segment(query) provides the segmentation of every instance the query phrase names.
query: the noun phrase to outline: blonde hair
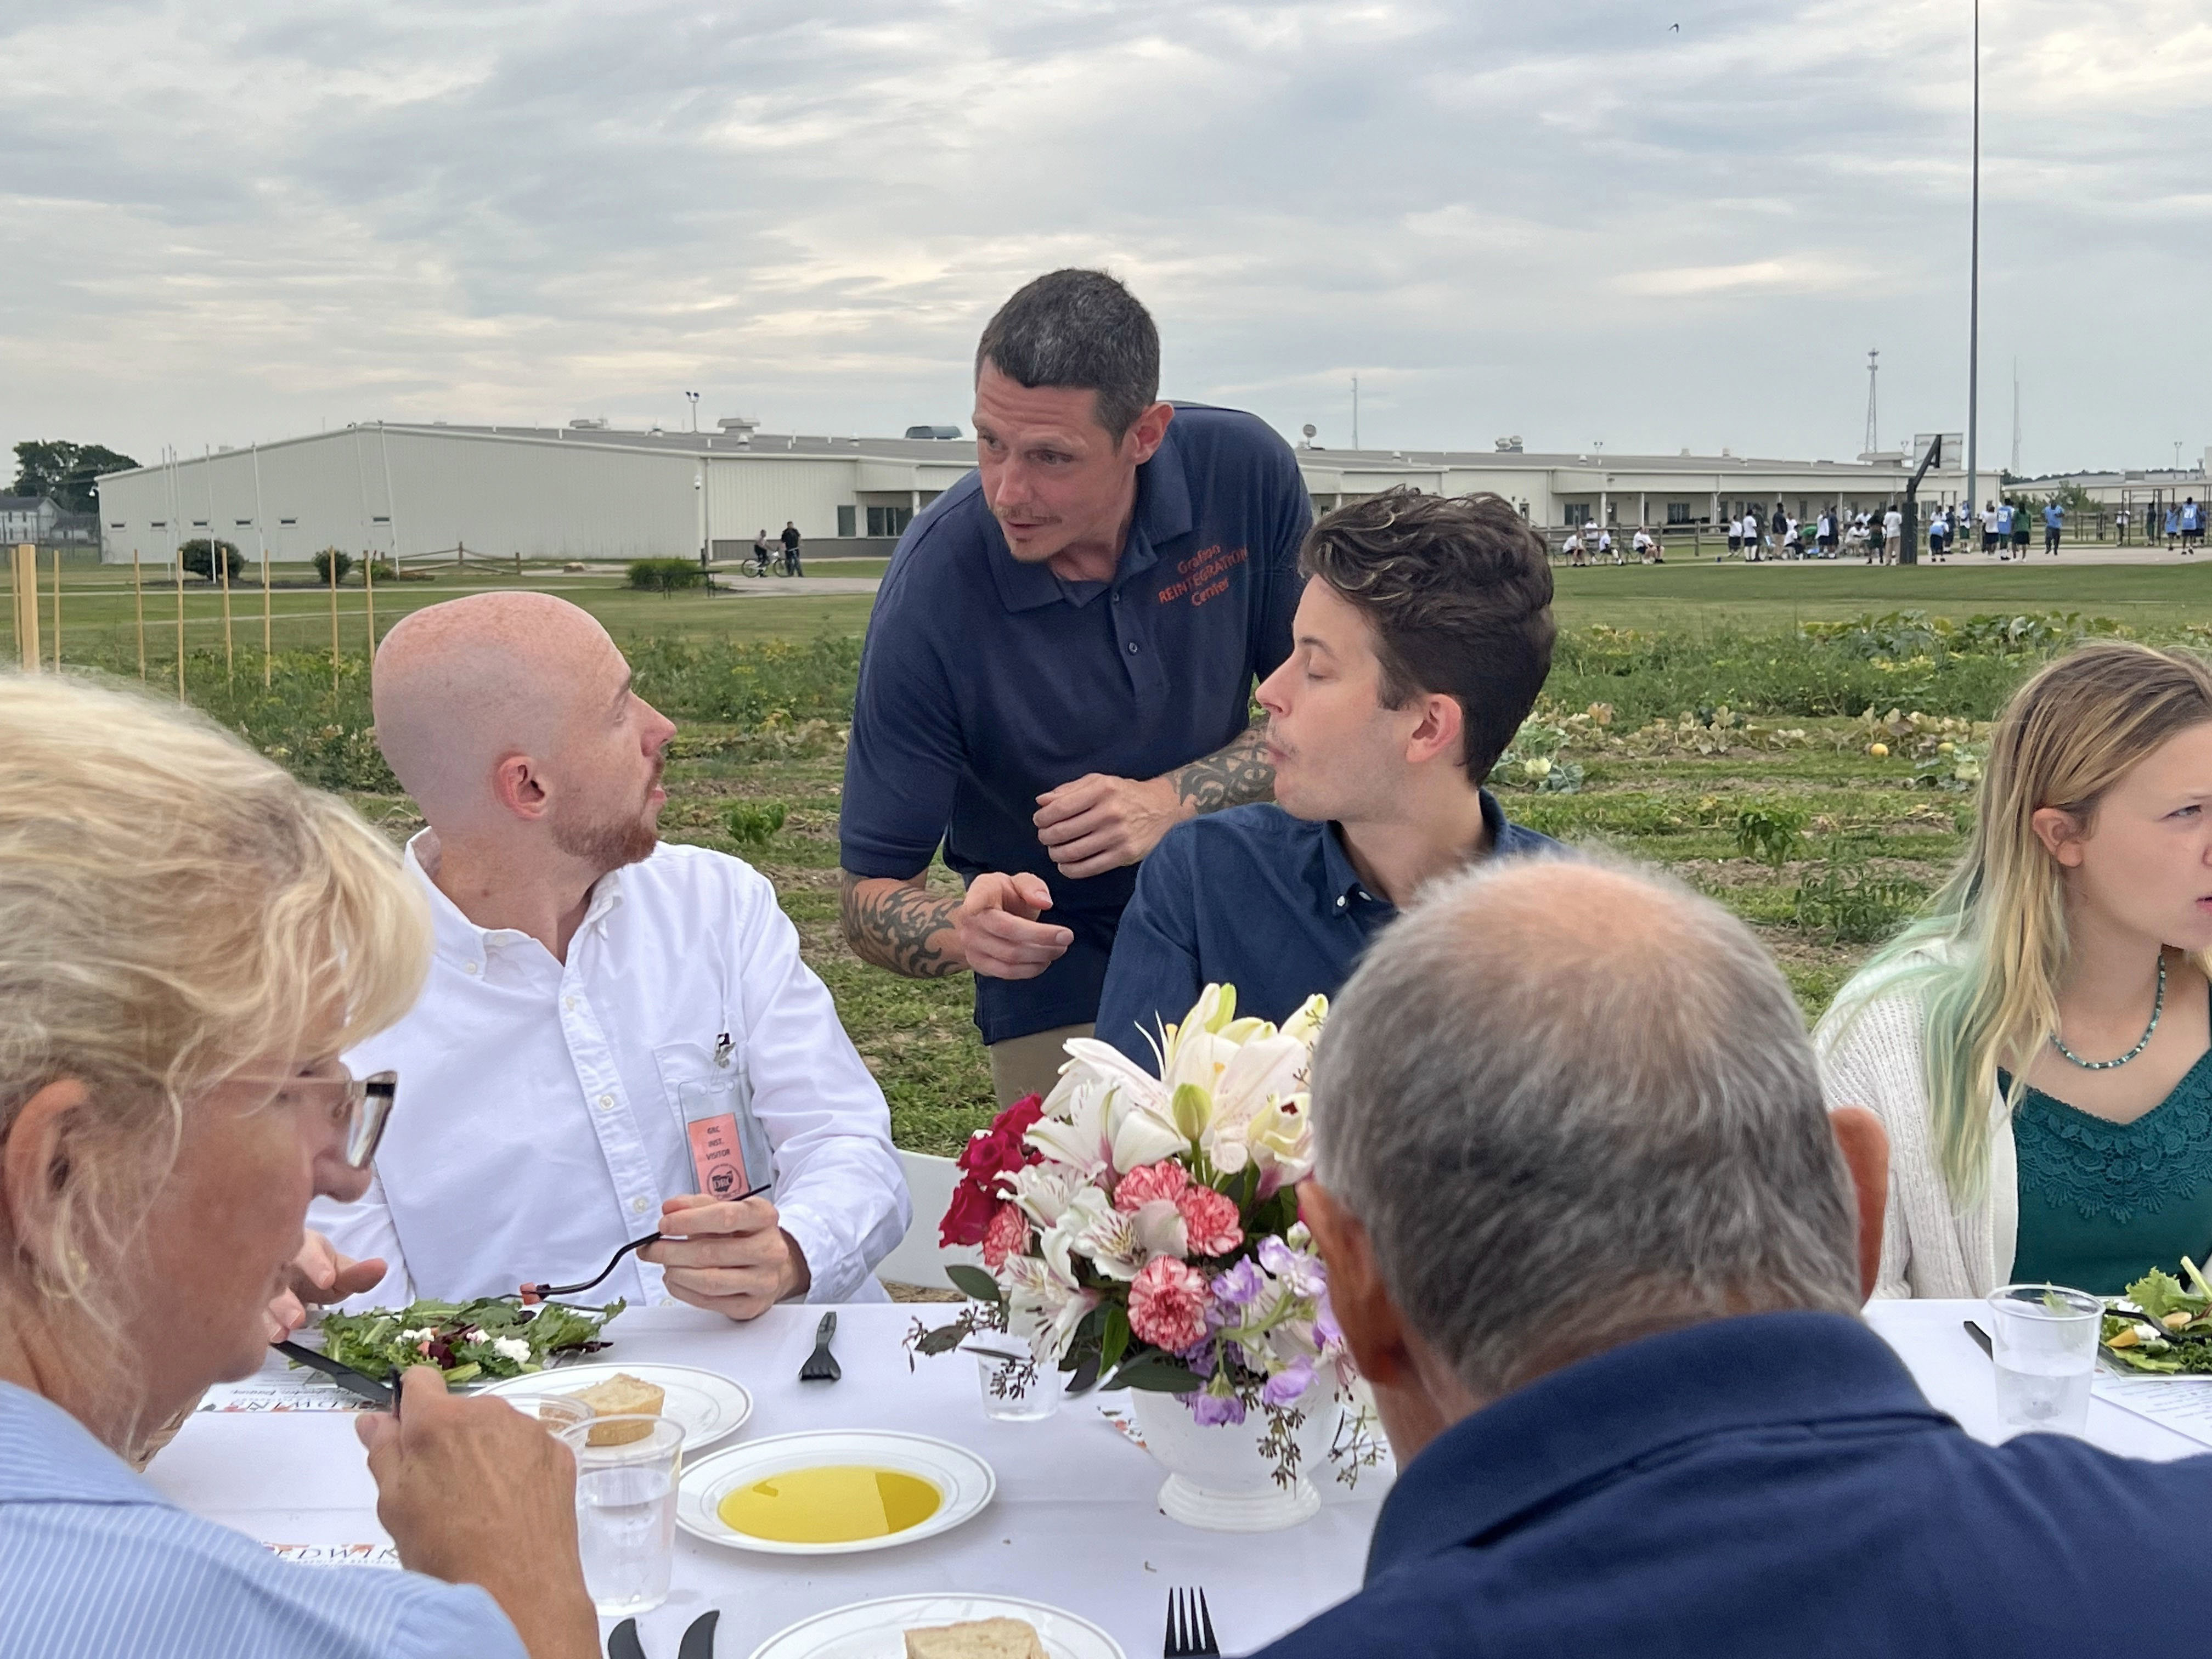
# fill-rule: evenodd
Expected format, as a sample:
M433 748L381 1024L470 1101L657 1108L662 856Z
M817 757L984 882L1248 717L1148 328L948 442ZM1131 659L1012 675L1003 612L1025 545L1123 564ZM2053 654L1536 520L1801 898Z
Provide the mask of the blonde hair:
M2057 807L2087 827L2104 795L2126 774L2180 731L2212 720L2212 667L2191 653L2106 641L2084 646L2045 666L2017 690L1996 721L1978 797L1977 822L1960 860L1920 917L1874 957L1838 995L1837 1020L1845 1024L1877 995L1909 989L1923 998L1925 1082L1940 1165L1955 1202L1974 1202L1985 1193L1991 1118L1988 1107L2001 1067L2014 1072L2006 1109L2018 1107L2026 1064L2057 1030L2056 990L2069 952L2063 873L2032 828L2036 811ZM2201 955L2191 959L2212 971L2212 961Z
M338 1050L394 1022L410 1008L428 971L428 906L403 873L395 850L337 799L307 788L204 718L79 678L0 673L0 1138L31 1097L58 1079L83 1083L92 1103L66 1123L51 1231L36 1241L12 1234L0 1248L0 1293L35 1310L72 1311L97 1328L112 1327L115 1304L101 1288L131 1243L173 1165L192 1103L257 1056L302 1057Z

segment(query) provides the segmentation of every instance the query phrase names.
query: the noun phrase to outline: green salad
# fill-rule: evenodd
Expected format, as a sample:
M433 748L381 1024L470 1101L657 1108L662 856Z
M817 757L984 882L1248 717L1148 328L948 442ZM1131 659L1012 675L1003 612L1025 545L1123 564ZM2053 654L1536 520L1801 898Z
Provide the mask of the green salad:
M441 1368L448 1385L512 1377L542 1370L554 1353L590 1352L606 1346L599 1333L627 1306L622 1299L599 1308L575 1307L552 1302L525 1307L518 1297L507 1296L459 1303L419 1299L403 1310L325 1315L320 1323L325 1354L379 1381L387 1381L409 1366L427 1364Z
M2108 1309L2102 1325L2102 1352L2122 1366L2153 1374L2212 1374L2212 1285L2194 1262L2185 1257L2181 1265L2192 1289L2172 1275L2156 1268L2127 1287L2124 1301L2133 1308Z

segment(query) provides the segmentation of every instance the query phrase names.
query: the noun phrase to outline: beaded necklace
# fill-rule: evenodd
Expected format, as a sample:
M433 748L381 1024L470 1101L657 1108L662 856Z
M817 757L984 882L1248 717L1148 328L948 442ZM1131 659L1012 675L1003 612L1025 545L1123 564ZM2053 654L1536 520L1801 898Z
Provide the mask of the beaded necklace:
M2062 1056L2078 1067L2090 1071L2114 1069L2127 1064L2143 1052L2154 1035L2161 1015L2167 975L2166 961L2162 951L2159 958L2156 994L2148 1028L2140 1041L2126 1053L2112 1060L2095 1061L2083 1060L2069 1048L2054 1030L2049 1040Z

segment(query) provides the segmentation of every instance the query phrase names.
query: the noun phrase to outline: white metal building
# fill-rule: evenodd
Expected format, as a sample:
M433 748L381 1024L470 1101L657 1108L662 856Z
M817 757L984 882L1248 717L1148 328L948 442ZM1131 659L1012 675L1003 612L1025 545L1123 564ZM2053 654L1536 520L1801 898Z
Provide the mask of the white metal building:
M595 423L556 428L373 423L106 476L100 482L101 541L108 562L166 561L178 543L211 535L234 543L247 561L305 562L323 548L410 559L467 552L502 558L617 560L645 556L742 557L757 533L794 523L814 552L884 550L918 511L973 466L972 446L950 440L768 435L732 422L715 433L617 431ZM1302 448L1297 458L1318 511L1402 483L1443 494L1494 489L1542 526L1601 520L1622 526L1715 524L1754 505L1809 519L1825 505L1875 507L1901 493L1907 471L1902 464L1486 452L1352 452ZM1949 471L1923 481L1923 502L1954 502L1964 479Z

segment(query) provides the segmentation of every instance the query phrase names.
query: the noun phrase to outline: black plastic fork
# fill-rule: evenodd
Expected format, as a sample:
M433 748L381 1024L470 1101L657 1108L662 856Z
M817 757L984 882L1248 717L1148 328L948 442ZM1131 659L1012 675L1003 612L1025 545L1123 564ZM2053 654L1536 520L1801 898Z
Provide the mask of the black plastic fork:
M1221 1653L1212 1628L1203 1589L1194 1587L1187 1590L1170 1589L1163 1659L1218 1659Z

